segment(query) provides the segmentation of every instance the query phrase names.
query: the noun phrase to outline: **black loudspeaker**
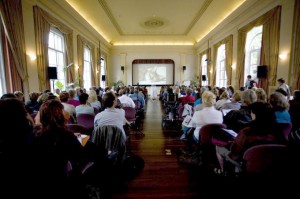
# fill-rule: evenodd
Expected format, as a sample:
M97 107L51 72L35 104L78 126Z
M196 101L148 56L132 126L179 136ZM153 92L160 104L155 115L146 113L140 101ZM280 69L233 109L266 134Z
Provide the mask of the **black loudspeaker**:
M265 65L260 65L262 66L257 66L257 78L266 78L267 76L267 66Z
M206 81L206 75L202 75L202 81Z
M57 68L55 67L48 67L48 79L57 79Z
M102 75L101 78L102 81L105 81L105 75Z

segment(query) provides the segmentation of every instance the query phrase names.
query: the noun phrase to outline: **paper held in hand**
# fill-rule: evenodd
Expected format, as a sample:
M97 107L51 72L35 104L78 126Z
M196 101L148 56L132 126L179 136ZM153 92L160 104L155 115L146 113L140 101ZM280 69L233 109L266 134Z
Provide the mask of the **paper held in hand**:
M182 123L182 125L183 125L187 127L192 127L191 122L192 117L189 115L187 115L184 119Z
M237 137L238 134L234 131L230 129L224 129L223 127L222 131L223 130L227 133L234 137Z

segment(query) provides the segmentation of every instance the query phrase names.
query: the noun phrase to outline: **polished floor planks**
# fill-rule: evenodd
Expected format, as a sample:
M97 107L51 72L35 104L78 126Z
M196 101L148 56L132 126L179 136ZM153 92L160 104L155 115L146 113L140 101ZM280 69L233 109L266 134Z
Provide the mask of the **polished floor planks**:
M157 100L149 100L147 104L147 110L145 118L143 122L143 132L146 136L140 136L132 134L130 136L130 153L137 155L143 158L145 162L145 167L137 177L127 182L124 189L113 194L112 198L193 198L193 197L197 198L199 192L198 188L199 186L198 182L192 179L190 169L185 165L178 162L178 156L180 149L184 147L184 143L179 140L180 133L173 131L163 131L161 126L162 114L161 102ZM166 152L171 151L171 154Z

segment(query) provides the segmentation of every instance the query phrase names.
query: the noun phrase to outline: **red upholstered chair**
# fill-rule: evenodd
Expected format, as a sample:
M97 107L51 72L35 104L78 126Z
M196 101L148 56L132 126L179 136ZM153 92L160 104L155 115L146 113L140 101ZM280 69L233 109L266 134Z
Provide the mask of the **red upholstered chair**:
M201 143L203 144L207 144L212 143L212 139L216 134L220 133L220 129L225 128L226 128L226 125L224 124L220 124L215 123L211 124L208 124L201 127L200 131L200 135Z
M261 144L263 145L258 145L251 147L244 152L243 159L242 171L247 174L279 174L279 172L285 172L288 171L284 169L289 163L288 157L289 157L288 151L288 147L286 145L274 144Z
M142 133L139 129L139 118L137 116L135 108L129 107L123 107L123 108L125 112L125 117L127 120L127 121L131 123L134 128L135 132L139 134L143 134Z
M202 152L202 156L204 164L209 167L213 168L217 166L218 164L217 158L216 156L215 143L213 143L213 139L214 135L220 133L220 131L222 128L226 128L226 125L224 124L212 123L213 124L208 124L201 127L199 135L200 139L200 145Z
M74 133L79 133L83 134L90 135L90 133L89 129L88 129L82 125L80 124L67 124L67 129L73 132Z
M289 137L288 139L290 133L292 129L292 123L277 123L278 127L279 130L280 128L280 131L284 136L287 142L289 139Z
M76 116L77 124L79 124L83 126L88 129L89 129L90 132L93 131L94 127L94 120L95 116L90 114L80 114Z

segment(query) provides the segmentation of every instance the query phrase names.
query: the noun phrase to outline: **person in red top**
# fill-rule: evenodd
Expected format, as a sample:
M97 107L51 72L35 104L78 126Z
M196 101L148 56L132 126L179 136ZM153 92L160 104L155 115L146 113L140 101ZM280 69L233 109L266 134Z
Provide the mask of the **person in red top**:
M182 105L183 104L192 103L195 101L195 97L194 97L190 94L192 94L192 89L188 88L186 91L186 96L181 98Z

